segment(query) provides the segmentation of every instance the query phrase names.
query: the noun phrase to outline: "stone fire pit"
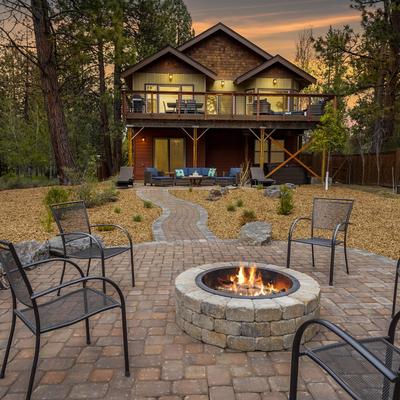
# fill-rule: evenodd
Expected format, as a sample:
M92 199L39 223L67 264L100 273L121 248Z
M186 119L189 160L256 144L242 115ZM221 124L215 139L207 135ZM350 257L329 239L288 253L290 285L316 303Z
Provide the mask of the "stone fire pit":
M180 274L175 281L176 305L176 320L179 327L191 336L206 343L225 348L246 351L277 351L291 348L295 331L304 321L319 316L320 306L320 288L318 283L306 274L273 265L257 263L257 268L270 270L272 274L282 274L293 280L293 286L290 290L269 296L252 297L233 297L228 293L219 293L204 287L199 281L206 271L213 271L220 268L237 268L240 262L225 262L202 265L188 270ZM310 340L317 332L317 326L312 326L305 332L305 341ZM240 263L249 268L249 263Z

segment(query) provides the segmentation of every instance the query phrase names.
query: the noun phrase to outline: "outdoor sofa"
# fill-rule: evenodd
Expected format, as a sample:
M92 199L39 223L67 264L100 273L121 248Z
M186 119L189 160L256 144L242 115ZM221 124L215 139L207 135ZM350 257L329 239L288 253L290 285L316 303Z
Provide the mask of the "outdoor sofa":
M144 185L150 184L151 186L155 185L156 186L171 186L174 184L174 180L172 176L164 175L164 172L160 171L156 168L152 167L146 167L144 173Z
M231 185L238 186L240 183L240 175L242 171L241 168L235 168L230 168L229 172L227 175L218 177L218 175L215 180L215 184L221 186L233 186Z
M192 167L181 168L175 169L174 178L174 185L186 185L190 183L190 177L197 173L198 175L202 176L201 185L209 186L215 184L216 178L216 168L196 167L198 168Z

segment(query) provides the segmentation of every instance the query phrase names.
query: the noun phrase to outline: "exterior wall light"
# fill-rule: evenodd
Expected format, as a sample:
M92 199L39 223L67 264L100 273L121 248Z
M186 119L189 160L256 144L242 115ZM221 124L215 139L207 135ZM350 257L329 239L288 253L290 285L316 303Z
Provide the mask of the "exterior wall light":
M173 78L173 74L171 73L169 73L168 77L170 82L171 82Z
M223 80L221 80L221 87L223 88L225 84L225 81Z
M277 84L277 80L275 77L273 80L273 85L276 85Z
M141 140L143 142L147 141L146 140L145 137L142 137Z

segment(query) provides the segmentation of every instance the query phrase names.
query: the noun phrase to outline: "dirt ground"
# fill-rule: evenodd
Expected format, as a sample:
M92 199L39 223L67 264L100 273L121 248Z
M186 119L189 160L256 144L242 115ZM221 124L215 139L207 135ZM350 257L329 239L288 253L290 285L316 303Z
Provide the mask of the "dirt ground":
M45 215L45 207L42 201L48 189L42 186L41 188L6 190L0 192L0 238L15 242L30 240L42 241L54 236L58 232L54 223L52 232L46 232L42 222ZM144 208L142 199L138 198L134 189L124 189L119 191L119 201L93 208L88 210L91 224L104 223L112 223L124 226L131 234L135 243L153 240L151 227L154 220L162 213L158 207L150 208ZM125 238L115 230L107 232L93 232L105 238L106 243L113 245L127 243ZM133 222L132 217L137 214L142 215L142 222ZM119 209L120 213L114 212Z
M209 191L203 189L185 190L170 190L176 196L199 204L205 208L209 214L208 226L219 237L223 239L237 238L241 225L240 221L243 210L253 210L256 214L257 220L266 221L272 223L273 240L286 240L291 221L300 216L310 216L312 208L312 198L317 197L348 198L355 200L354 207L351 217L352 224L349 230L348 243L350 247L363 249L396 259L400 257L400 195L392 195L370 191L359 190L355 187L333 186L326 193L320 185L303 185L294 190L294 211L288 216L278 215L277 210L279 200L265 197L262 190L247 188L234 189L220 200L213 202L206 200ZM305 223L300 223L297 231L299 236L308 235L310 227ZM243 207L237 207L235 211L227 211L227 205L236 203L239 198L244 202Z

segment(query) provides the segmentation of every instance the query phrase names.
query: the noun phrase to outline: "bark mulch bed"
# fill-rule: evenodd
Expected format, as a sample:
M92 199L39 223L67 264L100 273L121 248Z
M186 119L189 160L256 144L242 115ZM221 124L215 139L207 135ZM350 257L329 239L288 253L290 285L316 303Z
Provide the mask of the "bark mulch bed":
M52 232L46 232L41 222L45 214L45 208L42 201L48 189L42 186L41 188L6 190L0 191L0 238L16 242L31 240L44 241L58 233L54 224ZM131 233L134 243L152 241L152 232L151 228L153 221L159 217L161 211L158 207L150 208L144 208L142 200L136 194L135 190L129 189L124 189L119 191L118 201L99 206L88 210L91 223L114 223L124 227ZM106 243L113 245L126 243L125 237L116 230L105 232L96 231L93 232L105 238ZM137 214L143 217L142 222L133 222L132 217ZM120 213L115 212L119 207Z
M349 198L356 200L351 218L352 225L349 230L348 246L363 249L395 259L400 258L400 195L391 196L351 189L341 186L333 186L326 193L320 185L304 185L294 190L294 211L288 216L278 215L277 210L279 199L273 199L263 196L263 190L244 188L232 190L220 200L213 202L206 200L209 190L195 189L191 192L187 190L171 190L171 193L180 198L199 204L205 208L209 215L208 226L220 239L232 239L237 237L241 226L241 217L243 210L253 210L256 214L257 220L266 221L272 224L273 240L287 240L288 230L292 221L299 216L311 216L313 197ZM243 207L237 207L235 211L227 212L227 205L236 203L240 198L244 202ZM309 226L304 223L299 223L298 235L309 235Z

